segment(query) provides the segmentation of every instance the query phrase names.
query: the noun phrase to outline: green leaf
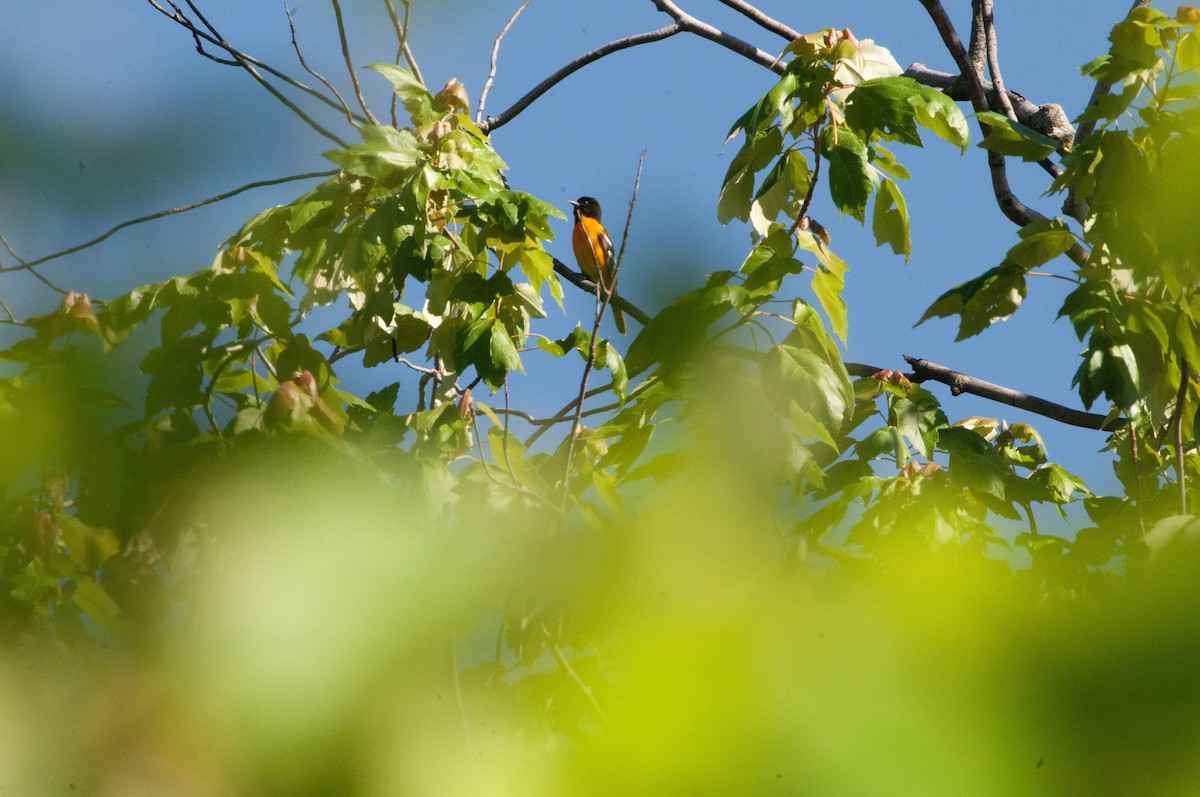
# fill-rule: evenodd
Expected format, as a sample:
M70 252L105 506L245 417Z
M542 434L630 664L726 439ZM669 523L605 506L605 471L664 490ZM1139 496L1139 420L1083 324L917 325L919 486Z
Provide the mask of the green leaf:
M947 427L940 430L938 445L948 451L950 457L948 470L953 481L968 488L1002 501L1006 498L1005 482L1012 474L1002 463L983 437L971 430L960 427ZM988 506L995 506L990 501Z
M490 344L490 351L493 362L504 371L523 371L521 360L513 339L504 324L498 322L492 325Z
M919 453L927 459L932 459L934 446L939 440L939 429L946 427L949 423L936 397L928 391L920 387L914 387L906 397L896 399L891 406L889 423L897 428Z
M896 183L892 179L882 178L874 204L872 226L877 246L889 245L894 253L903 254L907 263L911 253L911 244L908 209L905 200Z
M400 98L405 108L413 117L414 121L419 123L426 120L429 116L433 98L431 94L415 77L410 71L395 64L387 63L375 63L365 67L380 74L392 83L396 96Z
M1045 159L1058 148L1059 142L1003 115L992 111L977 113L977 118L989 126L990 130L980 143L980 147L1008 156L1020 157L1024 160L1035 162Z
M1005 258L1006 262L1028 269L1041 265L1066 252L1076 243L1076 238L1062 219L1045 219L1035 221L1022 228L1019 232L1021 241L1010 248Z
M166 343L148 353L141 364L141 370L150 375L151 379L146 391L145 410L148 417L167 407L188 408L198 406L204 399L201 389L203 352L212 341L206 334L179 338Z
M797 87L797 76L786 71L778 83L768 91L768 93L736 121L728 133L726 141L730 140L740 131L744 132L748 141L755 140L768 129L780 114L790 110L792 93Z
M916 120L920 125L929 129L944 140L959 147L965 153L970 139L969 128L965 117L955 102L941 92L934 89L925 88L920 92L910 97L908 101L913 106Z
M1088 409L1102 393L1123 411L1128 412L1137 400L1140 383L1140 373L1133 350L1128 344L1116 341L1106 332L1097 332L1089 339L1089 349L1073 380L1073 385L1078 385L1081 399Z
M615 346L606 343L603 347L604 365L610 372L612 376L613 391L619 401L624 402L627 396L628 386L628 376L625 364L619 352Z
M796 234L797 243L802 248L815 254L820 264L812 281L813 289L827 317L834 332L843 343L847 341L848 327L847 308L842 294L848 269L848 265L808 231L798 230Z
M718 219L723 225L735 218L746 220L749 216L751 201L754 191L755 175L781 154L783 147L783 136L779 129L773 127L762 133L749 138L736 155L727 170L718 199Z
M879 131L887 138L921 147L915 116L916 110L909 100L915 94L919 94L922 88L914 79L903 77L888 77L869 80L859 84L848 96L845 111L846 122L868 142Z
M978 334L996 321L1006 319L1020 306L1026 294L1026 283L1024 269L1007 263L989 270L979 277L952 288L937 299L924 313L917 325L935 317L943 318L955 315L960 316L960 326L956 340L962 340Z
M422 158L421 147L412 132L379 125L365 125L360 129L364 143L326 152L324 156L352 174L373 179L387 185L397 185L415 169ZM319 206L312 209L317 212L323 208Z
M858 42L849 57L842 58L837 64L834 74L835 80L846 86L860 85L876 79L899 76L903 71L888 49L875 43L872 39L863 39Z
M865 222L865 212L868 198L874 187L875 172L870 166L866 156L867 148L862 140L847 128L828 126L822 132L821 153L829 163L828 173L831 198L840 211L849 214L861 222Z

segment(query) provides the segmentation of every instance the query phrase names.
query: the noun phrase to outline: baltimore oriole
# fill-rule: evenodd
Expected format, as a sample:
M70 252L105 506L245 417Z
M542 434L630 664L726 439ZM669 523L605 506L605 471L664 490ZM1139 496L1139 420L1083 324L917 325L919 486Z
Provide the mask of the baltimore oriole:
M614 250L612 241L601 221L602 210L599 203L594 197L584 196L570 203L574 208L574 226L572 236L573 251L581 271L606 292L615 296L615 274L611 273ZM613 303L611 307L618 332L626 334L626 323L622 311Z

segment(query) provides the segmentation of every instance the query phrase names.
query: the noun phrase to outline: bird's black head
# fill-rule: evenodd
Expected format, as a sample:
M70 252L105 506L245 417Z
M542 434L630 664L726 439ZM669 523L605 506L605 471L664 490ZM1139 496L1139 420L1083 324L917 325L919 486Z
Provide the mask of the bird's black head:
M601 207L599 203L595 198L588 196L583 196L578 199L570 202L575 208L575 212L580 215L591 217L599 221L601 218Z

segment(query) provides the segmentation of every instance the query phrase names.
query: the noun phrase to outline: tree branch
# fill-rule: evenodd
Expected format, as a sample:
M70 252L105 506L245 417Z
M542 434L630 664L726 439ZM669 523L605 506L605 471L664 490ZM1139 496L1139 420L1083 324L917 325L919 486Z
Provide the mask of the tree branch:
M339 0L331 0L331 4L334 11L342 53L355 95L364 114L371 124L378 125L378 121L371 112L364 98L359 80L349 51L349 47L346 35L343 17Z
M340 112L343 110L336 102L310 87L234 48L221 37L189 0L188 5L211 33L200 29L170 0L174 13L169 12L154 0L146 0L152 7L191 33L197 44L197 52L211 58L203 49L202 41L206 41L229 53L234 58L233 62L217 60L226 64L239 66L246 71L270 93L316 132L342 147L349 146L342 139L324 128L288 99L259 73L259 68L290 85L309 94Z
M336 99L348 121L352 125L356 124L353 113L344 99L333 84L321 74L310 68L299 45L293 18L285 2L284 10L288 20L293 48L302 67L311 75L323 84L332 94Z
M319 172L313 172L274 179L249 183L232 190L188 205L159 212L120 223L98 237L79 245L29 261L21 262L18 266L0 267L0 272L8 272L33 269L37 265L75 253L99 244L117 232L125 228L171 215L184 212L227 199L251 189L311 178L337 175L338 169Z
M998 100L1005 115L1013 121L1017 121L1012 104L1005 89L1001 71L999 65L998 46L993 15L993 0L975 0L981 11L988 70L995 90L994 95Z
M587 293L595 295L597 285L581 273L573 270L556 258L552 258L554 271L569 282ZM609 303L616 306L626 314L632 317L644 326L650 321L650 316L629 301L614 293Z
M726 33L686 13L670 0L651 0L658 10L672 17L682 30L705 38L745 57L777 73L783 73L784 66L780 59L736 37Z
M1059 109L1058 105L1050 104L1039 106L1017 92L1009 90L1005 92L1018 121L1055 139L1063 145L1069 145L1076 137L1076 132L1069 122L1047 126L1047 118L1051 113L1050 109ZM956 75L932 69L920 63L914 63L902 74L926 86L940 89L950 98L959 101L969 101L969 96L965 89L965 81ZM1003 107L992 82L981 80L989 109L998 110Z
M784 24L768 16L742 0L720 0L726 5L736 10L766 29L780 36L790 42L799 38L801 34Z
M990 109L982 79L974 69L969 56L942 5L940 0L919 0L930 16L964 79L970 101L977 114ZM1022 227L1047 217L1023 203L1011 189L1007 176L1005 157L997 152L988 149L987 157L995 198L1003 214L1017 225ZM1088 251L1076 242L1065 254L1078 265L1083 265L1088 259ZM980 121L979 126L985 138L989 133L991 127Z
M1101 431L1115 431L1127 423L1124 418L1108 419L1103 415L1079 410L969 376L933 362L904 355L904 359L914 368L913 372L905 375L912 382L934 381L950 386L952 395L967 393L1008 405L1069 425ZM869 377L883 370L871 365L847 362L845 366L852 376Z
M581 68L612 53L635 46L661 40L681 32L683 28L678 23L660 29L616 40L593 50L575 59L555 72L532 89L511 106L497 116L484 119L478 126L485 134L490 133L509 122L553 86Z

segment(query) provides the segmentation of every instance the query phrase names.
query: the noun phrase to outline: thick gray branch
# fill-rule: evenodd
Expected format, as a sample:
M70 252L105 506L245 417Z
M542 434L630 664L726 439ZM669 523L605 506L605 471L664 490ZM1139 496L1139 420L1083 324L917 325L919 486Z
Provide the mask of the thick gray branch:
M949 386L953 395L970 394L1018 408L1069 425L1095 430L1112 431L1125 426L1127 422L1121 418L1106 421L1106 416L1074 409L1063 405L966 375L936 363L905 355L905 359L914 370L905 376L913 382L935 381ZM845 363L847 370L851 375L869 377L883 369L859 363Z
M1005 92L1019 122L1060 142L1061 147L1070 148L1076 136L1076 132L1062 108L1056 104L1037 105L1017 92L1009 90ZM924 85L942 90L947 96L957 101L969 101L964 80L957 75L931 69L920 63L914 63L904 72L904 76L909 77ZM991 81L982 80L982 84L989 110L1005 112Z

